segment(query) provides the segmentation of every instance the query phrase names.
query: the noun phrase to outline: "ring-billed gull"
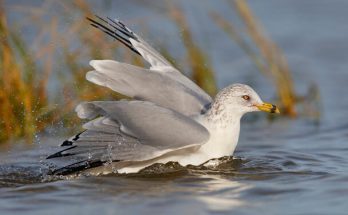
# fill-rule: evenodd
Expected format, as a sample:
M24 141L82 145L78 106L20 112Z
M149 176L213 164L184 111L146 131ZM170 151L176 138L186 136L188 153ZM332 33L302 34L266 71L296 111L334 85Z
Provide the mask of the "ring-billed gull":
M233 84L221 90L213 99L194 83L183 75L147 43L118 20L106 19L97 16L97 20L87 18L91 24L122 43L134 52L140 55L152 66L148 69L111 60L92 60L90 64L94 70L86 73L86 79L95 84L106 87L129 97L134 100L106 101L94 101L81 103L75 108L79 118L92 120L83 125L85 131L61 143L61 150L47 157L47 159L55 159L57 167L51 174L68 174L79 171L86 170L95 173L108 173L112 171L122 173L136 172L154 163L163 163L174 160L184 166L189 165L199 165L211 159L232 155L236 147L240 131L240 119L246 112L263 111L274 113L280 113L275 105L264 103L251 87L241 84Z

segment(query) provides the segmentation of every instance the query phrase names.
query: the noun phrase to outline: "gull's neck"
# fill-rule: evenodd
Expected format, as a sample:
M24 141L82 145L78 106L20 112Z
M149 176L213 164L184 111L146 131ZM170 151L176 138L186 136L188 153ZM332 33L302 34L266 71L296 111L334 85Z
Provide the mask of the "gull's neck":
M226 108L224 104L220 102L214 102L211 107L202 117L201 123L208 129L210 134L210 138L208 142L201 147L202 152L208 155L209 158L216 158L224 156L228 156L232 155L236 147L239 138L240 128L240 120L243 114L238 111L232 111Z
M243 114L238 111L235 111L227 109L224 104L223 104L219 102L214 102L211 107L203 116L207 122L213 126L213 125L217 128L221 129L228 128L237 122L240 123L240 120Z

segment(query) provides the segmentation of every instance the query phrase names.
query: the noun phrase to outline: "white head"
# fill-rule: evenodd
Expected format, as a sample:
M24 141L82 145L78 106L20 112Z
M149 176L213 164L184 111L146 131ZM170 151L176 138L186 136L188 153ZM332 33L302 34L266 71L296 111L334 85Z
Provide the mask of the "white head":
M210 111L215 115L222 114L226 117L231 114L235 115L243 116L245 113L257 111L263 111L273 113L279 113L278 108L274 105L268 103L264 103L259 96L250 86L242 84L233 84L223 89L216 95L215 100L212 105Z

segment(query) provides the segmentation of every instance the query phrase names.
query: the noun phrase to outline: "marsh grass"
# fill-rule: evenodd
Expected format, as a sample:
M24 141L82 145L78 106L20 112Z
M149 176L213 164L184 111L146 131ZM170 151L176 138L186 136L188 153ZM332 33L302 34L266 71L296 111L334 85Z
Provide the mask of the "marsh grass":
M0 47L0 125L0 141L4 141L10 138L25 137L30 143L35 133L42 131L46 128L60 122L67 126L77 123L78 119L73 110L77 103L82 100L109 99L118 99L123 97L116 93L111 93L105 88L95 86L85 81L85 72L91 69L85 59L103 59L110 58L117 47L116 43L105 43L105 35L96 31L85 31L89 27L84 17L91 15L89 5L80 0L62 3L57 1L65 13L72 13L71 9L81 14L62 35L59 31L59 20L54 16L49 20L42 18L46 15L39 10L18 7L16 9L27 13L28 19L24 20L23 26L29 24L38 28L38 35L32 44L39 44L40 48L33 52L22 39L20 35L13 26L9 27L7 23L7 16L3 9L0 13L0 34L1 38ZM56 73L54 78L59 77L62 84L61 91L49 99L47 86L52 73ZM83 45L74 50L70 50L76 40ZM133 62L140 64L137 59L132 58ZM60 69L65 70L59 75ZM59 46L60 51L56 52ZM54 67L59 64L58 68Z
M46 93L47 75L40 78L36 72L34 60L31 57L26 51L26 47L20 36L11 30L8 26L6 17L2 8L0 11L0 33L1 37L0 48L0 117L0 141L5 140L11 137L17 137L22 136L30 140L35 132L45 127L45 123L42 119L43 115L42 109L47 107L47 97Z
M182 37L183 42L186 49L187 54L187 58L190 65L192 75L192 79L203 89L210 95L214 97L217 92L217 87L215 77L215 73L211 65L206 53L198 47L195 43L189 28L184 14L181 9L177 6L169 5L170 10L169 15L176 24L178 29L181 29Z
M101 32L90 27L85 18L93 16L91 7L85 0L73 0L71 1L45 1L41 9L17 6L14 10L23 14L27 17L19 26L29 25L36 29L37 36L31 44L26 44L21 36L13 26L9 27L7 23L5 10L0 10L0 53L0 141L18 137L26 137L29 143L34 134L59 123L73 132L80 128L76 125L79 121L74 112L74 107L81 101L119 99L125 97L108 89L92 84L85 80L85 73L91 69L87 62L92 59L119 59L140 66L144 66L144 62L141 58L112 40L106 35ZM236 1L235 6L241 19L245 22L247 32L259 49L259 53L255 52L230 22L217 15L213 16L215 21L242 47L261 72L271 78L279 93L280 102L288 115L295 116L296 112L294 107L295 99L291 75L284 57L278 47L262 33L262 30L244 1ZM206 53L196 45L183 11L177 6L169 5L168 17L172 19L181 33L192 78L195 82L212 96L216 95L217 89L215 78L215 72ZM53 79L60 84L59 90L52 95L48 95L49 80ZM162 47L161 53L175 65L185 64L182 62L176 62L166 49ZM44 8L58 8L63 11L60 17L48 14ZM67 28L61 30L62 22L69 23ZM32 46L40 47L33 50Z

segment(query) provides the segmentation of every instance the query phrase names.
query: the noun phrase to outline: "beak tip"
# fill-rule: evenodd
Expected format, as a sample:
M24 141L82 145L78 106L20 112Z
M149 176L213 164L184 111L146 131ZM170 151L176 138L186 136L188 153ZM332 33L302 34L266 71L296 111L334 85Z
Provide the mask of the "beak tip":
M264 103L260 105L256 105L256 106L259 110L267 112L272 113L280 114L280 110L276 107L278 106L268 103Z
M280 112L277 106L272 104L271 103L272 108L270 110L271 114L272 113L280 114Z

